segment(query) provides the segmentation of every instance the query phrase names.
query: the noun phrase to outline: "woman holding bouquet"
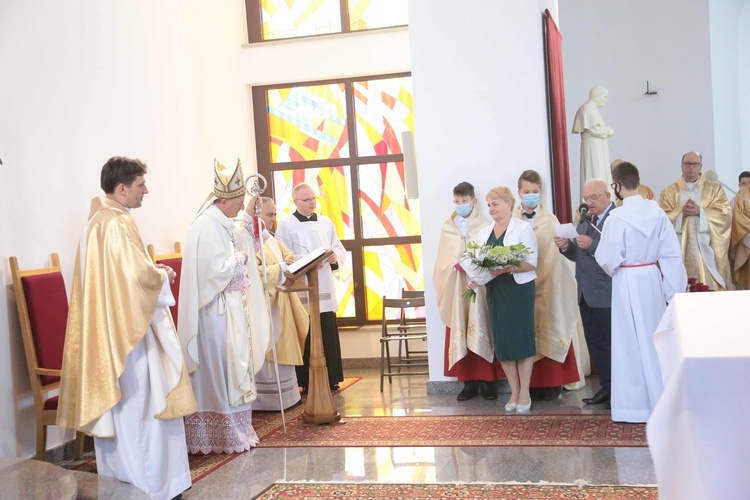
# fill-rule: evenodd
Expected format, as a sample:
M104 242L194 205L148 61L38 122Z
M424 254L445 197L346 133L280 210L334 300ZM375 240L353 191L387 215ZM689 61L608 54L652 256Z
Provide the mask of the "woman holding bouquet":
M490 269L490 280L486 283L487 301L496 357L501 363L511 389L511 396L505 407L506 412L526 413L530 411L531 403L529 387L536 352L535 341L534 308L537 253L537 243L531 224L513 217L515 198L508 187L496 187L489 191L487 198L489 213L494 222L478 231L478 242L493 246L524 245L530 252L512 265ZM472 278L468 285L470 289L476 288L480 283Z

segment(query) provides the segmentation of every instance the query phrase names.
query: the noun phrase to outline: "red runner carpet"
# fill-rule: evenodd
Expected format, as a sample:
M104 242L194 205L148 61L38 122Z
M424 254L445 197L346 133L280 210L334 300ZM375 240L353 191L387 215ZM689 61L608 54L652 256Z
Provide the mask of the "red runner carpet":
M258 447L338 447L445 446L535 446L646 447L645 425L616 423L611 421L610 415L576 415L478 415L370 417L344 417L345 424L320 425L307 425L297 416L287 420L287 434L283 432L279 423L272 431L266 426L263 434L258 432L261 441Z
M382 499L398 499L425 500L437 498L470 499L583 499L599 500L644 499L654 500L658 499L658 490L654 487L548 485L533 485L486 483L462 484L394 484L348 483L331 484L325 483L287 483L274 485L255 498L260 500L291 499L320 500L345 498L349 500Z

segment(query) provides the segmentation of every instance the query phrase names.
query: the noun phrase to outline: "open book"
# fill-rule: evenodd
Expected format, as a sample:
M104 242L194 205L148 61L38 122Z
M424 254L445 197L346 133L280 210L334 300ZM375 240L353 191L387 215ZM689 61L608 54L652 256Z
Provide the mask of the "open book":
M312 251L308 254L302 257L298 260L287 266L288 273L295 274L300 270L324 254L327 250L322 247L318 247Z

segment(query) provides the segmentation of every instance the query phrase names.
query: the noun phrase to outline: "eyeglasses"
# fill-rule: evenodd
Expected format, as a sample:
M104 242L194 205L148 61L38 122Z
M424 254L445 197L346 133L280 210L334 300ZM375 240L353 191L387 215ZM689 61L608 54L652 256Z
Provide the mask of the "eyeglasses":
M296 199L294 200L300 201L304 203L309 203L315 201L317 201L317 198L315 197L311 198L301 199Z
M588 203L590 201L596 201L602 197L603 196L600 192L600 194L598 194L586 196L583 197L583 200Z
M690 167L692 168L701 166L703 164L700 162L682 162L682 165L686 167Z

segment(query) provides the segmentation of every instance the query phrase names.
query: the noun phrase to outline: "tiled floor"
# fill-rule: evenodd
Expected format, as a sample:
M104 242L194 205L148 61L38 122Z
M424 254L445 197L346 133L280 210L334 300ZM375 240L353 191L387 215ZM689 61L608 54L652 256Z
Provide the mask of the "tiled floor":
M582 483L616 485L656 484L653 465L647 448L525 447L467 447L461 448L395 447L391 448L259 448L245 453L196 483L183 497L187 500L197 499L252 498L276 481L371 482L527 482ZM384 394L379 392L378 371L373 369L349 369L346 376L363 376L362 380L335 396L334 400L343 418L348 416L489 414L502 413L508 395L501 395L497 401L485 401L480 398L465 402L458 402L454 394L427 395L425 376L394 378L392 386L386 385ZM595 378L584 389L564 393L554 401L534 402L531 413L544 414L607 412L599 406L584 407L580 399L594 393ZM73 473L79 483L79 498L141 498L140 494L127 485L100 479L90 474ZM0 485L6 492L4 481L0 476Z

